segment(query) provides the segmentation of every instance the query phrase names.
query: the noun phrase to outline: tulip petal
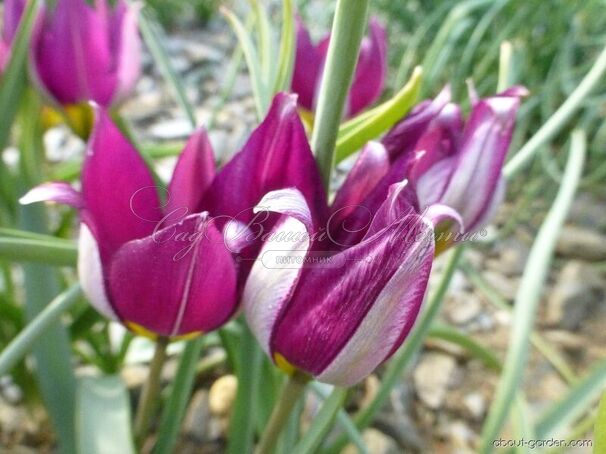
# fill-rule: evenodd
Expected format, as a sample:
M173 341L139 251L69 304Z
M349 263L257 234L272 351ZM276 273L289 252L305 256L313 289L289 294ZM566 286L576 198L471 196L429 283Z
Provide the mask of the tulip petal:
M474 107L465 129L461 147L452 175L441 199L441 203L451 206L460 213L465 223L468 232L474 231L477 227L479 221L489 206L501 175L502 166L510 144L515 124L516 113L519 107L520 101L518 97L496 96L481 100Z
M244 289L242 299L247 321L260 344L267 354L270 354L270 339L275 323L289 299L299 279L301 272L301 267L284 267L268 268L261 260L257 260L254 264ZM300 240L277 244L268 241L264 243L258 257L262 258L265 253L272 250L279 250L284 257L288 257L294 254L300 255L309 249L310 243L308 235L312 224L311 214L301 193L295 189L288 189L267 194L259 204L261 209L284 214L272 229L272 235L293 234Z
M80 209L84 207L84 203L81 194L72 187L69 183L63 182L50 182L39 185L33 188L18 200L20 204L25 205L38 202L47 201L69 205L77 209Z
M118 250L112 260L109 280L115 309L125 322L131 322L164 336L178 336L201 331L208 332L218 327L232 315L236 307L236 270L231 254L224 245L222 236L206 213L188 216L180 223L166 228L144 238L127 243Z
M450 207L442 204L434 204L427 207L423 212L423 216L430 220L434 228L434 231L444 232L445 230L455 234L464 233L465 229L463 221L461 217L457 211Z
M369 36L364 38L361 43L358 60L352 84L350 89L348 101L348 116L354 116L378 99L382 92L384 87L387 70L387 42L384 29L376 18L371 18L369 22Z
M78 247L78 275L80 283L84 292L92 306L96 308L101 314L112 320L118 321L119 318L111 306L106 289L106 280L100 256L97 242L88 226L84 223L81 223Z
M27 0L4 0L3 19L3 28L2 37L6 43L11 43L16 33L27 2Z
M83 216L98 242L102 261L106 263L113 252L123 244L131 240L146 237L152 233L156 225L162 218L162 213L155 183L145 163L136 150L123 136L103 109L98 109L95 125L88 147L82 173L82 193L86 208Z
M177 162L168 189L168 200L166 208L167 214L182 209L185 214L191 214L198 210L205 192L211 184L215 174L214 153L206 132L202 128L193 134L188 141Z
M320 73L324 63L324 57L320 54L318 50L311 40L310 35L300 17L296 17L296 50L294 67L292 81L291 85L292 91L298 95L298 102L300 106L310 111L314 110L315 96L320 77Z
M142 5L135 3L127 6L123 0L119 0L116 5L111 23L111 29L112 36L117 33L113 50L117 64L117 82L116 91L111 102L118 102L124 98L133 88L139 79L141 68L141 42L138 31L138 16Z
M49 93L61 104L74 104L92 99L104 107L109 105L116 86L113 55L111 55L109 26L106 15L99 13L83 0L58 0L55 9L47 13L37 41L34 58L37 77L44 85Z
M377 211L367 232L364 238L369 238L392 224L399 222L408 215L412 214L416 212L416 198L415 194L407 180L400 182L390 186L387 198Z
M410 215L363 242L340 253L334 263L345 263L345 267L327 267L313 266L304 268L298 285L288 305L279 319L270 342L273 356L280 354L294 366L336 384L350 384L356 382L383 361L412 325L422 300L433 256L433 233L431 227L418 215Z
M253 217L253 208L267 192L288 187L295 187L303 194L316 220L316 214L325 212L325 194L318 170L307 140L304 128L299 118L296 107L296 96L279 92L274 99L271 107L265 119L253 133L241 151L218 173L203 202L203 207L211 213L220 213L234 218L247 224Z

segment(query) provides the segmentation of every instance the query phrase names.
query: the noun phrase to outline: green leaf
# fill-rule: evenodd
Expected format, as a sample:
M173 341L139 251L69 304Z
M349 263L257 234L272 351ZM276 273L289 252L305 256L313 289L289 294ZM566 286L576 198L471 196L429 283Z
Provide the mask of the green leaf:
M162 413L161 420L158 432L158 440L153 452L160 454L169 454L174 451L174 447L194 384L197 362L204 345L204 338L200 337L196 339L188 342L180 359L178 369L175 378L172 383L170 394Z
M292 0L283 0L282 9L283 14L282 23L281 40L278 61L278 69L275 80L273 92L276 93L283 90L289 90L291 83L292 75L294 67L296 37L295 33L294 14Z
M330 430L334 421L344 402L347 395L347 389L341 388L335 388L334 390L326 400L322 406L320 412L314 417L311 425L308 430L293 450L293 454L305 454L315 452L322 442L324 438Z
M420 91L422 71L420 67L416 67L410 79L402 89L391 99L372 110L371 113L362 114L359 118L355 118L346 123L341 126L336 144L336 161L339 162L358 150L367 142L374 139L393 126L405 116L412 107Z
M536 433L539 438L559 437L565 435L566 429L584 413L588 410L593 403L599 398L600 394L606 386L606 360L602 360L601 362L594 366L587 376L574 385L562 399L555 403L540 416L536 424Z
M76 399L76 416L77 452L83 454L112 454L116 453L127 454L135 453L131 427L130 402L128 392L124 383L119 376L104 376L100 377L82 377L78 379Z
M257 43L260 51L259 54L263 80L266 81L270 81L274 80L273 73L276 69L273 43L272 38L272 31L269 18L266 10L260 0L249 0L251 1L257 27Z
M243 52L249 71L258 118L260 119L264 116L269 104L269 96L268 89L263 78L263 74L256 48L250 35L246 28L234 13L224 7L220 9L235 33Z
M481 453L491 452L493 440L498 437L509 414L517 390L521 388L523 375L528 356L530 338L540 298L550 267L556 242L574 196L582 171L585 154L585 133L577 130L573 133L571 150L566 167L564 179L557 196L539 231L531 249L527 263L518 290L511 324L512 328L509 347L497 391L482 432Z
M77 260L77 246L71 241L57 239L51 240L45 240L16 238L0 237L0 258L18 262L32 262L58 266L66 266L75 267Z
M228 454L238 454L251 452L252 448L254 432L254 420L255 410L254 405L259 386L259 376L261 364L262 353L254 337L245 324L240 340L240 350L241 366L237 372L238 384L237 394L230 425L227 450Z
M28 353L38 338L78 301L80 294L80 288L77 283L59 295L47 305L45 309L38 314L32 321L27 324L24 330L20 332L0 354L0 376L4 375L10 371L10 369Z
M162 43L164 36L162 28L151 16L148 11L143 10L139 17L139 27L144 40L159 70L169 85L173 88L178 103L190 122L192 128L196 128L196 119L194 110L187 98L186 92L181 80L172 65L168 54Z
M593 450L594 454L602 454L606 452L606 393L604 393L602 397L599 405L598 414L595 426L594 434L595 434L594 446Z
M473 338L462 332L452 327L440 324L436 324L428 331L428 336L453 343L465 349L474 357L483 362L485 366L496 371L501 371L501 363L497 357L493 352L474 340Z

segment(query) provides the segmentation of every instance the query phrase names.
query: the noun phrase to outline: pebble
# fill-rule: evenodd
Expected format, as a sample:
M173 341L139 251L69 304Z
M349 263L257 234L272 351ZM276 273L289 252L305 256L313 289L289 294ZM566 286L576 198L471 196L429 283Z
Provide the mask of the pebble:
M460 325L465 325L473 320L480 314L482 306L479 296L471 293L465 293L456 298L456 303L449 305L447 315L448 319L455 324Z
M414 371L413 376L416 391L419 398L425 405L431 409L438 409L443 405L449 383L455 372L457 366L455 359L448 355L432 352L424 355L419 364Z
M237 378L233 375L224 375L216 380L211 386L209 394L209 407L212 414L218 416L226 416L230 411L236 397L237 385Z
M378 430L373 428L364 430L362 434L363 441L368 449L369 453L376 454L396 454L401 452L396 442L390 437ZM354 445L349 445L343 450L343 454L354 454L358 452Z
M517 290L518 279L509 278L498 272L491 270L486 270L483 274L484 279L503 297L509 300L514 300Z
M560 272L557 281L548 298L545 320L547 324L560 326L565 329L572 330L578 329L583 321L594 314L604 302L606 294L606 284L600 273L592 266L580 261L573 260L566 263Z
M207 432L209 421L211 417L209 407L209 398L208 391L202 389L197 391L196 391L191 400L183 424L183 431L188 437L192 437L197 441L201 442L207 439Z
M486 409L486 400L482 394L478 392L473 392L466 395L463 399L463 403L464 407L470 418L477 421L481 420L485 413Z
M556 252L560 255L566 257L589 261L601 261L606 260L606 236L599 233L594 230L583 227L567 225L562 228L556 247Z

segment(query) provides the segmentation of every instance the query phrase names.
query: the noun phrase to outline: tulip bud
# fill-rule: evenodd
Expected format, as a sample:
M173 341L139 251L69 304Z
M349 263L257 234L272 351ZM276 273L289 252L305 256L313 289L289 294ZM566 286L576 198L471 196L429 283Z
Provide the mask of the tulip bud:
M369 35L362 40L356 69L347 101L345 114L348 118L356 115L378 99L384 87L387 68L386 40L385 31L377 19L371 18L369 22ZM297 18L297 34L295 63L292 84L292 91L299 94L299 106L308 111L314 111L319 91L319 87L326 58L330 36L326 36L315 46L311 40L309 33L300 18Z

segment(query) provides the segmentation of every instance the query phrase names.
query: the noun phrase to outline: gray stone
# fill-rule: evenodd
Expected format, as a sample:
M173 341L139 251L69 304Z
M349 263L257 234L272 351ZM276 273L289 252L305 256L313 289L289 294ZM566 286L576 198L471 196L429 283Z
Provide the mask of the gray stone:
M399 448L394 440L377 429L372 428L364 430L362 434L363 441L371 454L396 454L400 452ZM356 448L352 445L348 445L343 452L345 454L354 454L358 452Z
M444 354L431 352L423 356L420 362L414 371L413 376L416 392L421 401L428 407L432 409L438 409L443 405L449 383L455 372L457 366L454 358Z
M478 392L473 392L466 395L463 399L463 403L464 407L470 418L476 421L481 420L485 413L486 409L486 400L482 394Z
M481 303L480 299L476 294L466 293L454 299L456 301L448 307L447 316L449 320L458 325L464 325L475 319L481 313Z
M193 131L191 124L186 118L178 118L160 122L154 125L150 129L150 133L154 138L162 140L173 140L186 139Z
M198 441L203 441L207 439L207 432L210 418L209 399L208 392L202 389L195 392L189 405L183 425L183 433L190 437L191 437Z
M579 327L583 320L593 315L604 303L606 292L606 284L600 273L591 266L583 262L577 261L571 261L566 263L560 272L555 286L548 297L546 319L547 324L558 325L563 328L573 330Z
M574 258L582 260L593 261L599 261L606 260L606 236L603 235L593 230L582 227L566 225L562 230L556 246L556 250L559 255L570 258Z

